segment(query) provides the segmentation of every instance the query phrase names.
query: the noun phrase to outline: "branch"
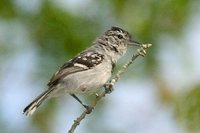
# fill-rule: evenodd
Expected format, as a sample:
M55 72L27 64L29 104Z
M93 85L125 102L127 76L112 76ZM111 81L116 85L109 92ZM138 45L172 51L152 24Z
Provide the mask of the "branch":
M104 85L105 91L103 92L99 95L96 94L96 98L93 104L87 109L83 112L82 113L75 121L74 119L74 122L69 131L67 132L70 133L74 133L74 131L76 128L80 123L86 116L88 114L92 113L92 112L94 108L100 100L104 97L106 96L104 95L111 93L113 90L113 88L115 84L120 78L121 76L125 71L134 61L134 60L140 56L144 57L146 55L146 51L150 46L151 48L152 44L142 44L138 50L137 49L137 53L132 56L131 60L122 66L110 81L111 82L107 83Z

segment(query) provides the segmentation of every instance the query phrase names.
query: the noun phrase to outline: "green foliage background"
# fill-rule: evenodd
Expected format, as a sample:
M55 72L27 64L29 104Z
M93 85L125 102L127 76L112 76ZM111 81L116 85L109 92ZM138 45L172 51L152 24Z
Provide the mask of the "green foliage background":
M75 55L86 47L90 46L91 42L99 35L112 26L115 25L122 27L128 30L137 41L152 43L153 46L144 59L144 62L140 63L141 68L133 76L131 73L123 80L126 80L131 77L137 78L150 77L151 81L155 84L158 90L158 96L161 103L168 107L173 109L174 117L180 125L182 125L186 132L200 132L200 110L199 106L200 100L200 91L199 84L195 84L186 88L189 91L181 91L177 94L172 91L173 89L165 80L161 78L159 71L160 67L158 58L158 54L161 46L158 39L164 35L171 36L178 40L183 33L183 29L200 3L199 1L179 0L167 0L163 1L157 0L149 0L145 1L137 0L117 0L109 1L107 0L91 1L81 8L75 8L75 12L63 8L56 4L56 1L48 0L41 0L40 5L36 11L29 11L27 7L24 9L11 0L0 0L0 22L9 23L16 22L26 27L26 32L30 38L31 43L39 55L38 63L35 67L36 71L32 75L32 80L38 84L46 82L53 72L61 65L71 57ZM31 125L35 125L35 131L30 132L52 133L52 125L57 113L58 102L55 99L50 101L39 111L30 119ZM0 60L14 55L16 51L8 41L2 41L0 37ZM10 123L4 123L0 115L0 133L6 133L12 131L8 126L4 126ZM93 114L96 118L101 117L101 113L98 112L104 104L105 100L95 111L98 113ZM86 122L89 125L95 125L95 118L92 118ZM87 126L88 131L99 132L92 126ZM20 127L21 131L27 132L30 127ZM106 128L104 132L113 133L106 124ZM186 47L184 43L177 43L177 47ZM27 46L25 44L18 49L22 49ZM1 75L0 78L2 81L5 75Z

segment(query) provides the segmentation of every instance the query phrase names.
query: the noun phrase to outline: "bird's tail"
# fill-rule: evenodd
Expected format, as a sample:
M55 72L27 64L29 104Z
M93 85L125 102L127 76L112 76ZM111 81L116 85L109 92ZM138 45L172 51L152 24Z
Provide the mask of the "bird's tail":
M23 113L24 114L27 116L31 116L35 111L42 103L45 99L46 100L49 94L52 90L53 89L49 89L47 90L43 93L41 94L37 97L36 98L36 99L31 102L28 106L24 108Z

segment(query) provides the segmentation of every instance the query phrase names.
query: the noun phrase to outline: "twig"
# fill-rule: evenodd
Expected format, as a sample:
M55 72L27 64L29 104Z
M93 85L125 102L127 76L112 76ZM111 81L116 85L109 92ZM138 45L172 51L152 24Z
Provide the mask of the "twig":
M121 76L125 71L133 62L136 58L140 56L144 57L146 55L146 51L150 46L151 48L152 44L142 44L138 50L137 49L137 53L132 56L131 60L121 67L122 68L118 70L118 71L110 81L110 82L105 84L104 89L105 87L105 91L100 94L101 95L96 95L96 98L94 102L90 107L91 108L86 109L80 116L76 119L68 132L69 133L74 133L74 131L76 128L85 117L86 115L91 113L92 112L94 108L100 100L104 97L106 96L104 95L111 93L113 91L113 87L118 80L119 80Z

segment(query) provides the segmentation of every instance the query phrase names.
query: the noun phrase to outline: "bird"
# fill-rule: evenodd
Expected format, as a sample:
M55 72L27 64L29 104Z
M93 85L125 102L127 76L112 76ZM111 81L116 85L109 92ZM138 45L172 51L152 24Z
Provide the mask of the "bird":
M88 106L84 104L75 94L91 94L95 93L107 83L112 75L113 70L118 60L126 53L128 46L133 45L138 46L142 43L136 42L138 41L133 40L131 35L128 31L116 26L114 26L106 31L93 42L91 46L87 48L83 51L78 54L73 58L62 65L53 75L47 85L48 86L47 90L42 93L33 100L29 105L24 108L23 113L27 116L31 116L36 110L45 100L65 94L69 94L73 97L86 108L88 108Z

